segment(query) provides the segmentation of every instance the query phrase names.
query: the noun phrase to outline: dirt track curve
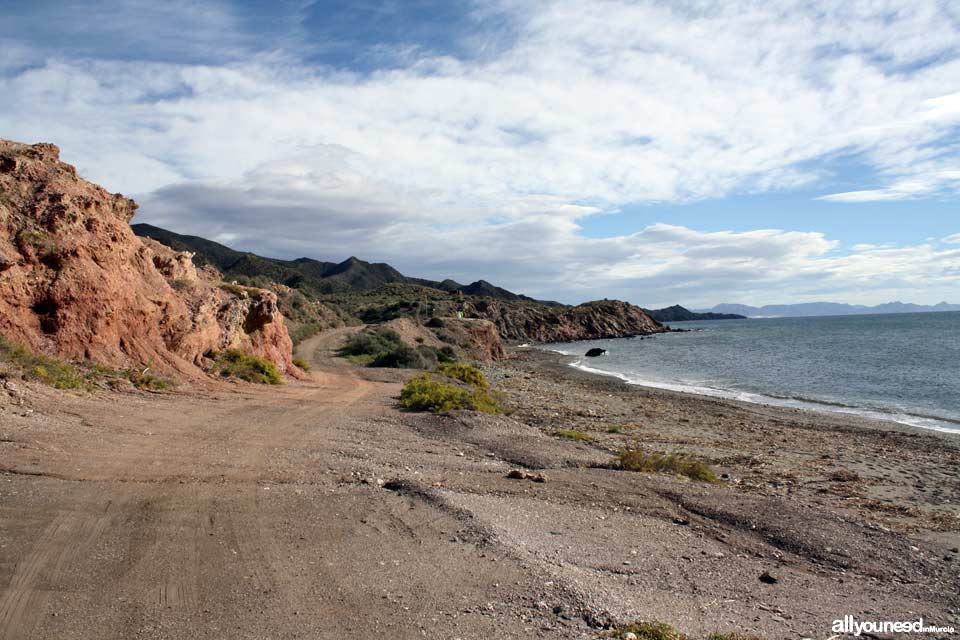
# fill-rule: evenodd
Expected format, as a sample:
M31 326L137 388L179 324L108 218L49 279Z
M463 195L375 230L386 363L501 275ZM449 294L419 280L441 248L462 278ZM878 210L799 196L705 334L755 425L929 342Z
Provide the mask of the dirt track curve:
M390 637L455 637L458 628L464 637L498 636L497 621L479 608L494 582L522 588L525 577L516 565L486 554L474 545L449 543L461 525L455 516L418 499L383 489L363 466L366 439L379 439L395 385L370 383L346 368L316 375L317 382L270 389L207 390L171 398L88 398L56 395L57 411L39 409L4 427L0 497L0 638L276 638L359 637L388 632ZM324 341L312 341L307 350L326 347Z

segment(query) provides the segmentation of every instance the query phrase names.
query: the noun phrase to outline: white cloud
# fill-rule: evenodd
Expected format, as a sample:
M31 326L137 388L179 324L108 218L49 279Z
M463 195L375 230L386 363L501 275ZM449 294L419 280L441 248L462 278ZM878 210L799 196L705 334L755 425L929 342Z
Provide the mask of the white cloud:
M875 264L879 249L860 247L850 256L835 255L836 243L820 235L775 231L705 234L669 225L654 225L634 235L603 239L582 238L576 220L629 203L677 202L809 185L823 177L816 162L837 154L856 154L886 185L824 196L838 202L919 197L956 189L959 173L951 145L960 122L960 30L949 6L934 1L904 2L655 3L614 0L504 0L495 6L513 23L514 45L474 60L410 55L404 67L363 74L308 67L288 48L218 64L155 63L48 56L41 65L0 75L0 132L24 141L55 141L86 176L113 190L144 194L140 219L183 231L230 238L246 248L289 255L342 256L346 253L393 261L413 274L489 278L535 293L615 291L644 303L654 289L687 302L770 291L835 291L848 297L868 286L877 297L928 274L932 287L958 282L954 257L925 246L896 250L900 275ZM224 24L217 42L233 52L248 42L230 31L234 19L218 5L197 20L201 28ZM859 271L864 263L880 269L874 277Z
M960 244L960 232L943 238L942 242L950 244Z
M356 209L354 215L343 215L336 194L329 203L319 204L314 196L308 199L322 214L289 201L278 208L273 198L262 199L253 190L211 185L193 185L189 194L161 190L146 203L156 214L149 222L215 239L229 236L233 246L291 258L306 254L338 261L354 254L387 261L409 275L438 279L450 277L466 282L479 276L528 295L570 302L599 297L619 297L652 307L678 303L707 307L721 300L761 303L789 299L812 301L831 297L848 301L873 303L903 298L925 302L954 299L960 279L960 250L937 249L928 244L902 247L861 245L846 254L839 252L839 243L819 233L775 230L701 232L675 225L655 224L633 234L607 238L584 238L575 220L551 210L547 201L538 212L532 203L525 216L494 223L468 222L469 212L461 212L461 221L449 225L435 215L405 214L403 205L382 197L380 208ZM299 233L283 232L288 225ZM287 221L281 229L276 219Z
M819 199L827 201L851 203L913 199L937 193L945 189L960 191L960 169L947 169L928 173L920 173L907 178L902 178L883 188L838 193L820 197Z

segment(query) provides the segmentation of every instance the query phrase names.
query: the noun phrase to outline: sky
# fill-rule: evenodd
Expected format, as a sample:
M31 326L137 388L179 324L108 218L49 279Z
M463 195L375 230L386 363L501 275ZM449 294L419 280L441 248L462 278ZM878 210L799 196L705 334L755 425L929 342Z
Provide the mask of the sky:
M527 295L573 303L608 296L651 307L679 304L699 309L723 302L763 304L827 300L855 303L960 301L960 2L949 0L740 1L516 0L191 1L0 0L0 137L26 142L53 142L84 177L140 202L136 220L271 256L339 261L351 255L390 263L409 276L470 282L482 278Z

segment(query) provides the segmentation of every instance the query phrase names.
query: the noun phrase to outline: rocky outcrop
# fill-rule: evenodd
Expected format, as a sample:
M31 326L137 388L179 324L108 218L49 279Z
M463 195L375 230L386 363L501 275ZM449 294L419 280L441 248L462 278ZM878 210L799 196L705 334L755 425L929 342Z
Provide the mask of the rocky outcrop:
M485 362L499 361L506 357L499 333L493 323L485 319L451 319L448 323L448 327L462 331L464 338L465 347L472 358Z
M641 308L622 301L607 300L590 302L573 307L549 307L542 305L503 302L491 299L465 302L466 316L491 320L503 339L515 341L556 342L627 337L665 332L667 328L654 320Z
M693 312L679 305L673 306L655 310L645 310L649 315L660 323L672 322L706 320L717 320L746 319L746 316L734 314L730 314L707 312Z
M235 347L268 359L293 376L301 372L292 364L291 343L273 293L258 289L224 286L213 268L196 269L190 255L135 236L128 225L138 205L119 194L113 194L78 177L73 167L59 161L59 150L51 144L27 145L0 140L0 335L38 351L73 360L88 360L115 368L150 367L159 372L199 375L207 353Z

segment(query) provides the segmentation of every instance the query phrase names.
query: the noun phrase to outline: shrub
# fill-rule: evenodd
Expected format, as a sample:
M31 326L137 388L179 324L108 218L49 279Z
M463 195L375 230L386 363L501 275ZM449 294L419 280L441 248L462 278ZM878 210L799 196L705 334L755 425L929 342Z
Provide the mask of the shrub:
M174 290L179 291L184 291L192 289L194 285L192 281L186 278L179 278L171 281L171 286Z
M273 363L263 358L249 354L237 349L229 349L216 356L220 374L225 377L235 377L249 382L275 385L282 384L282 376Z
M607 430L608 433L615 434L620 434L624 433L624 427L621 425L611 425Z
M75 389L82 388L85 383L85 377L77 368L70 364L46 356L34 354L24 346L0 339L0 357L22 371L28 377L61 389Z
M451 378L459 380L467 384L480 389L488 389L488 383L483 373L477 368L467 364L461 363L444 363L439 365L439 371L444 375Z
M293 358L293 364L302 370L306 372L310 372L310 365L304 360L300 358Z
M443 328L445 324L441 318L437 317L432 317L426 324L427 327L434 328Z
M618 461L621 469L638 472L658 472L671 473L685 476L694 480L715 483L720 481L713 470L705 463L694 458L678 454L665 454L655 453L649 454L639 450L623 449L618 454Z
M376 357L383 353L393 351L404 344L397 332L388 328L380 328L375 330L364 330L349 337L344 345L339 351L340 356L356 356L367 355Z
M137 388L142 390L159 391L165 390L169 387L169 383L165 380L145 373L132 372L129 377L130 382Z
M381 353L373 359L370 366L378 367L422 369L434 369L438 362L436 350L429 347L411 347L405 344L401 344L393 350Z
M289 331L290 338L294 346L322 331L325 325L318 322L313 322L297 326Z
M397 332L388 328L379 328L375 330L366 330L352 335L339 351L339 355L359 364L377 367L426 369L434 369L438 363L451 360L452 349L438 349L424 345L413 347L404 343Z
M559 430L553 433L559 437L580 441L591 441L594 439L591 435L581 431L575 430Z
M501 412L499 405L485 390L477 389L471 391L454 385L441 382L428 373L424 373L416 376L407 383L401 392L400 399L400 406L408 409L422 411L442 412L458 409L469 409L493 414Z

